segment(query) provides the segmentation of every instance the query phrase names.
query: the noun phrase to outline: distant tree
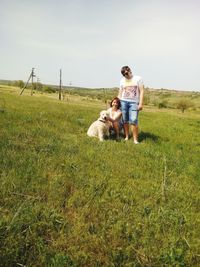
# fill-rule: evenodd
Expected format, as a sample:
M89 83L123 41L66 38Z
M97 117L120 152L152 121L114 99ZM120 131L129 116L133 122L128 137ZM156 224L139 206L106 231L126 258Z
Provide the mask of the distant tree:
M184 111L193 106L194 106L192 102L188 99L182 98L184 99L179 100L179 102L177 104L177 108L181 110L183 114L184 112Z
M56 89L50 86L45 85L44 87L43 85L43 91L49 93L55 93L56 91Z
M41 82L37 82L37 90L42 91L43 85Z
M33 84L33 90L37 90L37 83L35 81Z
M167 108L168 102L165 100L162 101L158 103L158 108Z
M42 83L38 82L34 82L33 85L33 90L40 90L41 91L43 87ZM30 83L30 88L32 86Z
M18 80L14 82L14 86L16 86L20 88L23 88L24 86L25 85L23 80Z
M148 95L144 95L144 105L148 105L150 102L150 96Z

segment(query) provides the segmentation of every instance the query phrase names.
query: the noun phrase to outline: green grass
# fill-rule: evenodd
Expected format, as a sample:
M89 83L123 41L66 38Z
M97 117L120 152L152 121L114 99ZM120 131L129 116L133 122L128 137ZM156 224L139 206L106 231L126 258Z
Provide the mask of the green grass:
M200 167L199 163L200 147L200 116L191 112L165 111L147 109L140 113L140 145L135 146L131 140L127 142L110 140L103 142L85 136L91 122L97 118L100 110L106 108L102 101L94 101L72 98L73 101L60 102L52 97L41 95L30 96L27 91L21 97L15 89L3 87L0 90L0 98L2 105L0 113L0 161L1 203L0 232L1 243L0 254L0 266L117 266L200 266L200 218L199 214L200 210Z

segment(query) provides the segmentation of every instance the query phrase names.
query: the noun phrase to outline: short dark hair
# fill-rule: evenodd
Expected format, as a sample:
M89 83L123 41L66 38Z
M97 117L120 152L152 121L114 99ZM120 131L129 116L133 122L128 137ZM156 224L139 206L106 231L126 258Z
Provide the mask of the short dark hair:
M124 77L124 75L126 71L130 71L131 70L129 66L123 66L121 69L121 73Z
M112 107L112 105L113 101L117 101L117 105L118 103L117 108L118 110L121 106L120 99L117 97L116 97L112 99L110 103L110 107Z

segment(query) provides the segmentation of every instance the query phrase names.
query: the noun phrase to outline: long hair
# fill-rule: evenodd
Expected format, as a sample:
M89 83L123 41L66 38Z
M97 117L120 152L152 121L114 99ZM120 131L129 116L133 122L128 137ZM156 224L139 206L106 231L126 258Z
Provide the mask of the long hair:
M114 101L116 101L118 105L117 104L117 108L118 110L121 106L120 99L117 97L116 97L112 99L110 103L110 107L112 107L113 100Z

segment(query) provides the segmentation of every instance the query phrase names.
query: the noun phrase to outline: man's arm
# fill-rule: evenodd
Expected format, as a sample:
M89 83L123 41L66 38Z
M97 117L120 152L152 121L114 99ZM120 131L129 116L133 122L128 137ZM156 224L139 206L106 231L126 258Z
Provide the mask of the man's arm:
M140 96L138 110L142 110L143 109L143 105L144 91L144 85L142 84L140 85L139 86Z

